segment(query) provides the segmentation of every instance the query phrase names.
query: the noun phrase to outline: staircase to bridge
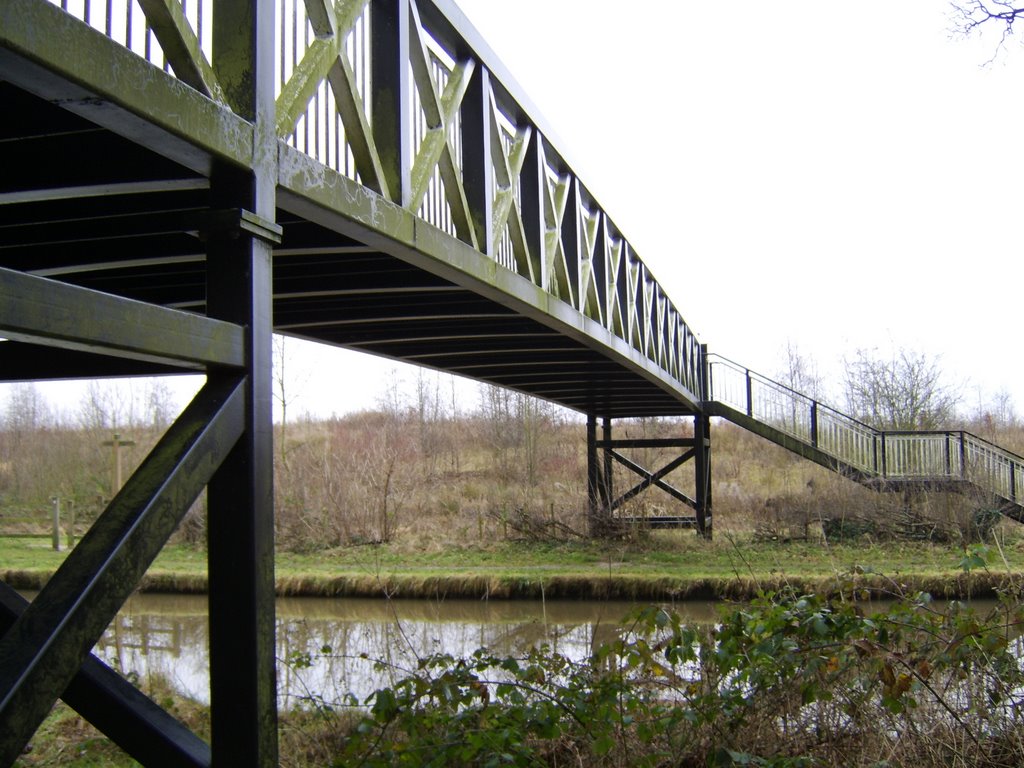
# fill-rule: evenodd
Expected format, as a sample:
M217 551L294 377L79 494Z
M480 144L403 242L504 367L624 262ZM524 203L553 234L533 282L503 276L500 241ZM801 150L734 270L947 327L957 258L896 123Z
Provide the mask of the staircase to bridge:
M57 698L63 698L144 765L277 765L272 501L271 334L276 332L443 370L525 392L586 414L590 520L596 525L642 491L655 486L694 508L691 524L710 535L710 418L723 416L855 480L890 488L902 483L973 483L1004 499L1006 512L1020 518L1021 459L964 433L904 435L874 431L720 358L710 358L666 292L577 172L576 164L505 68L450 0L0 0L0 381L205 373L207 383L31 603L0 583L0 766L14 762ZM207 495L212 741L206 744L89 653L204 487ZM613 421L647 416L692 417L694 436L651 441L615 438ZM681 455L656 472L638 466L621 452L634 447L678 448ZM615 461L641 476L639 484L617 496L610 482ZM692 498L669 484L667 474L688 462L695 472Z
M1024 458L964 430L879 430L805 395L718 355L708 355L710 400L705 405L708 415L722 417L805 458L864 485L884 492L917 489L951 490L975 495L980 502L1019 522L1024 518L1024 500L1021 495L1024 481Z
M770 378L714 353L705 355L707 371L705 415L729 421L800 456L860 484L880 492L933 491L954 492L972 496L978 507L995 511L1018 522L1024 522L1024 458L965 430L880 430ZM694 515L660 515L638 516L621 513L615 517L624 522L659 528L702 528L705 522ZM651 481L651 473L645 474L649 481L636 487L638 491L656 485L685 504L697 508L696 502L660 478ZM613 513L633 496L624 494L612 502L607 494L600 499ZM662 441L661 447L690 446L690 441ZM621 442L624 447L640 447L645 441ZM611 451L615 444L607 440L597 445ZM616 453L617 460L627 461Z

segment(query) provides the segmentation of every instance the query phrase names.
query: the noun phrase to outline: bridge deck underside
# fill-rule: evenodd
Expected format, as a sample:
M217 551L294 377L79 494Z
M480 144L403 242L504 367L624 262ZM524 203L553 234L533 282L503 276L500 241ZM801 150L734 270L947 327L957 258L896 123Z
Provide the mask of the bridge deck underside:
M434 368L512 388L579 410L611 418L692 413L692 407L650 380L576 338L500 302L298 214L279 208L277 215L284 236L274 252L274 327L277 332ZM0 95L7 115L0 128L0 266L134 299L203 314L206 308L205 248L200 236L210 207L208 180L163 156L8 83L0 81ZM173 372L156 364L124 361L10 341L0 344L0 380L18 380ZM339 382L339 408L344 408L344 382Z

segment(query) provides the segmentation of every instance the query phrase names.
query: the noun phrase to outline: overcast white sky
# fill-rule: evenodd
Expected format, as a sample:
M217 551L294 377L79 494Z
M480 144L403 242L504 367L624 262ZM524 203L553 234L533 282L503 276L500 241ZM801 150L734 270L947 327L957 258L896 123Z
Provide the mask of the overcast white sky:
M863 0L855 3L814 0L715 2L643 0L519 0L511 6L487 0L456 0L566 144L580 176L609 211L699 336L713 350L770 375L778 370L787 340L817 360L824 373L837 371L840 357L858 348L908 347L939 356L951 378L987 392L1007 391L1024 408L1024 352L1021 345L1021 317L1024 193L1024 51L1016 41L995 64L981 67L995 53L997 38L967 43L950 39L949 4L943 0Z
M907 347L938 356L952 383L964 383L969 406L1002 390L1024 411L1024 353L1021 346L1022 216L1024 209L1024 51L1016 40L990 67L981 65L995 53L997 38L966 42L950 39L949 4L943 0L811 0L716 2L641 0L625 3L608 0L455 0L542 113L579 175L649 265L687 321L710 349L770 375L779 372L787 342L815 360L823 373L837 378L842 357L859 349ZM349 355L294 353L293 370L315 365L318 374L302 383L303 408L327 414L373 406L392 365ZM330 396L319 392L316 380L328 381Z

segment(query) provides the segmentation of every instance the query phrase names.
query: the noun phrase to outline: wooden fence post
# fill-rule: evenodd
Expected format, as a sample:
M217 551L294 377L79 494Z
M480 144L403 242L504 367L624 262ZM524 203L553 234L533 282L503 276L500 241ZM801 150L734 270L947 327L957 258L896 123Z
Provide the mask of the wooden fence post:
M51 498L52 508L52 547L54 551L60 551L60 499L58 495Z

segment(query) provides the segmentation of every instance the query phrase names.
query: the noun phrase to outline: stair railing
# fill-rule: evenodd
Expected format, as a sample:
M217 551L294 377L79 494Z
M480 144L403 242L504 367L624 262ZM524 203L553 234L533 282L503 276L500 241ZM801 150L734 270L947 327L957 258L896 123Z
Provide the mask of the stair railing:
M1024 488L1024 458L964 430L879 430L719 355L711 354L708 358L709 399L724 404L759 422L815 448L844 464L875 478L900 481L966 480L1015 504L1022 505Z

